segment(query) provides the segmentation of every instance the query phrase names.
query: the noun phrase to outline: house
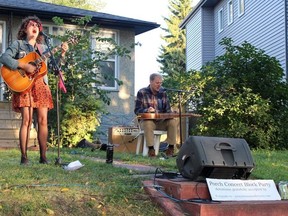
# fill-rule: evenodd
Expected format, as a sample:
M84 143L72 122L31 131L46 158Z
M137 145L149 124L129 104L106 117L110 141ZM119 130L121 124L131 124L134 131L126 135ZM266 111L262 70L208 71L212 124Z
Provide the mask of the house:
M265 51L265 53L278 59L284 70L287 78L288 68L287 67L288 53L287 41L288 15L288 1L280 0L266 0L262 1L248 0L200 0L199 2L183 21L180 25L181 28L186 30L186 55L187 71L194 69L198 70L203 65L209 61L214 60L215 57L224 54L223 48L218 43L225 37L232 38L234 45L239 45L246 41L257 48Z
M0 0L0 51L3 52L12 41L16 39L18 28L23 18L30 15L35 15L39 17L43 23L44 30L51 34L56 34L62 30L60 27L53 25L52 17L57 16L62 18L66 24L73 25L70 19L79 17L90 16L92 17L91 25L97 24L106 37L113 37L118 43L121 46L131 49L130 45L135 43L135 36L148 31L159 27L160 25L156 23L103 13L73 8L41 2L34 0ZM116 78L122 80L124 84L119 87L116 82L107 83L104 89L111 92L111 105L107 107L107 111L111 113L103 118L101 121L101 129L104 133L103 140L108 140L106 135L109 127L116 125L130 125L134 117L133 108L134 110L134 88L135 66L135 51L133 48L131 54L131 59L125 58L119 58L109 59L114 67L113 72ZM3 93L5 85L4 85L0 77L0 102L4 100Z

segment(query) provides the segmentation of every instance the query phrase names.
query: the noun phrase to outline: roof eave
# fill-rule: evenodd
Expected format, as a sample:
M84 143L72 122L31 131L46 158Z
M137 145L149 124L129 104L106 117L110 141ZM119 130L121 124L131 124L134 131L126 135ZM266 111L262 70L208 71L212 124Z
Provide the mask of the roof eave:
M187 23L196 11L198 11L200 7L213 7L221 0L200 0L193 10L190 12L180 24L179 27L180 29L184 29Z
M92 24L96 24L101 26L101 25L106 27L117 28L121 27L124 28L130 28L134 29L135 33L135 35L138 35L157 28L161 26L160 25L156 23L143 21L139 20L138 22L136 19L130 19L134 21L128 21L116 19L120 16L115 16L115 19L110 19L105 17L101 17L101 12L100 14L99 12L100 16L92 16L91 23ZM62 18L70 21L74 18L84 17L83 16L85 15L80 15L68 13L65 13L55 12L52 14L48 11L37 10L33 9L28 9L23 10L22 8L9 7L5 7L1 6L0 11L4 13L11 13L11 12L21 16L21 15L26 16L29 14L38 16L42 18L46 18L49 19L53 17L58 16Z

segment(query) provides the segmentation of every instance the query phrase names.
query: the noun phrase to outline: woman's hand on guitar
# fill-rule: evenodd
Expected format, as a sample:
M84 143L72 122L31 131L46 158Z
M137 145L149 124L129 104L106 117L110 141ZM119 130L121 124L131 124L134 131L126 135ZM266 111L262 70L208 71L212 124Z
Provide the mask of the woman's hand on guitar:
M29 63L22 63L20 61L18 66L23 69L26 73L31 74L35 72L37 68L37 67Z
M67 42L63 42L65 43L62 43L61 47L62 51L61 49L61 55L64 56L67 51L68 51L69 47Z
M27 65L26 63L23 69L27 72L25 73L31 74L36 72L36 70L38 70L36 66L28 63Z

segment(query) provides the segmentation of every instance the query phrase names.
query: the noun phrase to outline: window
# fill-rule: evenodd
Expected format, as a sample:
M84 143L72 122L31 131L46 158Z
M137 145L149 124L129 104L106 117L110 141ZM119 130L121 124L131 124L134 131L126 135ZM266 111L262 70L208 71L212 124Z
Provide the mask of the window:
M245 12L245 0L238 0L238 15L239 17L243 15Z
M0 21L0 51L1 53L5 51L5 38L4 40L5 36L5 31L6 27L5 26L5 22Z
M55 35L59 35L57 36L61 35L61 36L65 35L65 30L70 29L72 28L70 27L71 28L65 27L67 28L56 26L49 26L44 24L43 27L43 32L47 33L45 34ZM56 46L60 44L62 42L55 38L53 38L51 44L54 46Z
M117 90L118 86L116 81L113 79L118 78L119 78L118 74L117 65L117 56L115 55L111 55L104 61L100 62L100 68L96 70L102 74L102 78L96 78L100 81L104 83L106 83L101 86L98 86L102 89L109 90ZM91 39L91 48L101 52L106 53L110 50L113 49L113 45L105 40L101 41L97 40L96 39L96 34L95 37ZM62 28L64 27L50 26L43 26L43 31L48 33L48 32L52 34L53 35L63 35L65 34L65 30L69 29L73 29L73 26ZM113 39L117 44L118 42L118 33L117 31L107 30L100 30L99 34L97 36L102 38ZM53 45L55 45L59 44L59 41L53 39Z
M117 56L115 55L110 55L106 60L101 62L100 64L100 68L98 70L102 75L101 82L106 83L99 87L106 90L116 90L118 86L117 87L117 83L114 79L114 78L118 78L117 61ZM110 43L106 41L102 41L96 40L92 38L92 48L96 49L98 51L105 53L109 52L108 51L113 49L113 45ZM112 39L117 43L118 37L117 31L105 30L100 31L100 32L98 36L105 38Z
M65 35L65 31L69 29L71 29L71 30L75 28L76 27L68 26L64 28L65 27L54 26L43 24L43 32L48 35L51 34L49 35L54 35L61 36ZM54 37L51 41L51 45L53 46L57 46L61 44L61 41L55 38Z
M228 25L232 24L233 22L233 15L234 17L233 10L233 5L232 0L230 0L229 2L228 0L227 7L227 11L228 21Z
M223 31L224 22L223 9L222 7L218 12L218 31L219 33Z
M3 51L4 52L6 47L5 43L5 39L6 31L5 33L6 25L5 27L6 23L1 21L0 22L0 55L1 55ZM0 75L0 100L1 102L4 98L3 94L4 94L6 88L3 82L2 83L2 78Z

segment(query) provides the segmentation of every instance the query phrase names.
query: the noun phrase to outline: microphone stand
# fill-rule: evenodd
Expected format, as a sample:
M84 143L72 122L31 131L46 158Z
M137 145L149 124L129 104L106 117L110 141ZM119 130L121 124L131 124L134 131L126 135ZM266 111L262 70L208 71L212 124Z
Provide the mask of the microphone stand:
M53 54L51 50L50 39L46 34L41 34L44 36L45 40L45 42L48 48L48 53L49 51L50 55L51 62L53 66L54 75L57 76L56 87L56 104L57 122L57 138L58 150L58 154L55 163L55 165L61 165L60 150L60 119L59 100L59 88L58 84L60 76L61 70L61 69L57 63Z
M181 93L183 92L187 92L184 90L172 89L168 88L164 88L164 90L168 91L172 91L177 92L178 96L178 106L179 114L178 112L179 116L178 114L179 118L179 125L180 141L180 147L181 147L183 143L182 139L183 141L182 136L182 111L181 106L182 98Z
M181 94L182 90L177 90L178 96L178 100L179 98L178 102L179 118L179 125L180 141L180 147L181 147L183 143L182 138L182 111L181 104L182 98Z
M181 96L180 92L178 92L178 96L179 100L178 104L179 114L179 125L180 123L179 127L180 133L179 131L180 135L180 147L181 147L183 143L182 138L182 117L181 100L182 96Z

